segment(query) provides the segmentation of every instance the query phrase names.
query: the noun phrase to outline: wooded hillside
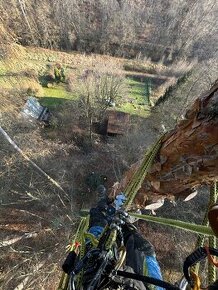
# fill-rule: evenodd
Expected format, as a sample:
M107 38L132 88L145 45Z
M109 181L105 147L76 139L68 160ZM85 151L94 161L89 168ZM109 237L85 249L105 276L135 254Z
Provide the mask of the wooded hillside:
M100 53L128 57L145 56L156 61L161 60L165 62L171 62L176 59L184 57L189 58L197 57L199 59L204 60L213 57L217 52L215 48L217 44L218 32L218 28L216 24L218 7L217 0L203 1L187 0L183 1L177 0L172 1L152 0L139 0L135 1L127 0L111 0L107 1L101 0L52 0L39 1L29 0L12 0L10 1L2 1L0 6L1 24L6 30L12 34L15 40L24 45L39 46L52 49L71 50Z

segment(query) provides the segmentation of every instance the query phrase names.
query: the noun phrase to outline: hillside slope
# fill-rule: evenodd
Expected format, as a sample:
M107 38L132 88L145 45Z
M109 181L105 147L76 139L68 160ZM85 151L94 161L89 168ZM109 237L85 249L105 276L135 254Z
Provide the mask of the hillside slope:
M1 274L0 281L2 289L23 289L30 290L55 289L58 282L60 265L65 255L65 248L76 229L78 222L79 209L83 207L90 208L96 201L96 191L90 192L85 181L88 174L93 171L108 176L107 188L111 186L115 180L120 180L124 171L141 156L145 149L151 145L159 132L160 126L153 126L153 119L145 118L150 116L150 107L144 103L145 87L148 77L153 83L153 100L159 97L159 92L179 77L182 73L169 73L169 68L159 66L147 61L136 61L97 55L84 55L76 53L69 54L45 49L33 48L26 48L15 45L5 47L8 56L2 57L0 63L0 111L1 125L28 157L53 178L64 188L67 196L46 179L25 160L1 135L0 168L0 182L1 212L0 216L1 232L0 254L1 258ZM114 108L131 113L131 127L124 136L103 138L98 134L94 134L94 140L92 148L86 138L83 127L74 128L74 121L79 119L81 111L73 106L78 94L74 93L77 82L84 71L103 68L122 75L125 87L121 100ZM158 227L141 224L141 231L153 241L164 272L165 278L174 282L180 275L180 267L183 259L189 250L188 236L172 235ZM54 118L50 127L46 127L41 124L27 121L20 117L20 111L29 95L35 95L41 103L47 105L51 109ZM44 85L42 81L47 69L58 63L64 67L69 81ZM202 217L207 194L202 194L198 203L201 216L194 211L195 204L184 206L181 202L178 207L183 207L185 213L180 215L187 219L195 219L197 223ZM167 208L165 214L178 215L178 209L171 204ZM166 263L170 254L172 260L178 259L171 273L172 263ZM162 246L163 236L167 236L164 250ZM180 256L182 246L183 250Z

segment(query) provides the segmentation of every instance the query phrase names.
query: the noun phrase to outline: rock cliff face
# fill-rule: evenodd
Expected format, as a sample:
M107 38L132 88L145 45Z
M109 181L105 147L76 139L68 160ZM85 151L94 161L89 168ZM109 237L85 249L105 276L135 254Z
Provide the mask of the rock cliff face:
M174 198L180 196L187 196L193 194L196 188L202 184L209 184L216 180L218 176L218 82L207 92L198 98L193 105L187 112L184 120L181 121L174 130L166 134L163 140L161 148L149 173L146 177L136 197L135 203L143 208L149 200L155 202L163 197ZM139 168L140 161L131 167L115 190L115 192L123 191L133 175L134 172Z

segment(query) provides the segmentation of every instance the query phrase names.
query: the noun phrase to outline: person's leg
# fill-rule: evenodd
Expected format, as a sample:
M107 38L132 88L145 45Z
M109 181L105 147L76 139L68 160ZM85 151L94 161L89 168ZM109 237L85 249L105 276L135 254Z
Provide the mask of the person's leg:
M160 267L156 257L153 245L147 240L143 238L140 234L136 232L132 232L127 241L126 242L126 248L127 252L126 261L126 265L132 267L135 273L151 277L162 280L162 277ZM157 290L162 290L162 288L160 287L153 288Z

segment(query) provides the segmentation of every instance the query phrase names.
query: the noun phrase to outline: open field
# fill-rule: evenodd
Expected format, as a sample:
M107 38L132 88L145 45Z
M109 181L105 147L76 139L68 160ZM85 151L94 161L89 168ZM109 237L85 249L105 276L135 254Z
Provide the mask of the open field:
M146 82L150 81L152 89L150 95L158 99L157 93L160 89L162 85L171 79L171 77L163 76L157 71L164 71L164 66L150 63L134 62L130 60L100 55L88 55L76 53L68 53L53 51L45 49L33 48L25 48L15 45L14 52L10 58L0 61L0 81L1 89L11 90L13 89L26 90L29 94L33 94L41 99L43 105L51 107L61 104L66 100L73 100L77 97L74 91L65 84L54 85L49 87L42 86L41 80L48 67L58 63L65 68L67 78L73 78L74 82L85 70L94 68L97 66L102 67L106 70L122 74L126 79L125 83L127 88L125 96L119 102L115 109L144 117L148 116L149 110L149 104L148 97L145 93Z

